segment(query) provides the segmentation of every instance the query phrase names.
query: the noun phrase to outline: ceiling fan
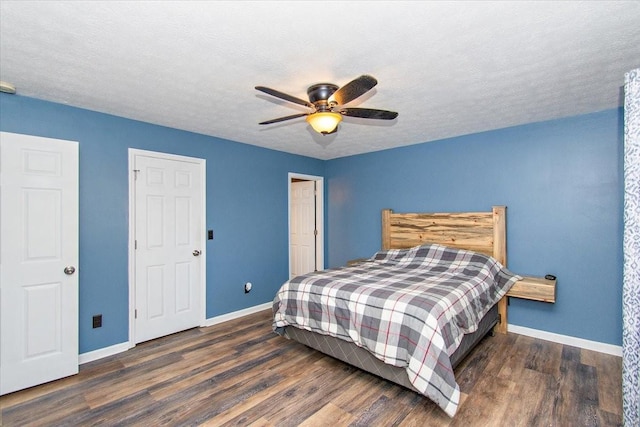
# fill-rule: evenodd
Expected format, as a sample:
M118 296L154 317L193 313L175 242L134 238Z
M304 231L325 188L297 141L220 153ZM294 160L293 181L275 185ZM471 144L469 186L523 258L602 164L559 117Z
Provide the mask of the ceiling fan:
M310 86L307 91L309 101L298 98L264 86L256 86L255 89L284 100L311 108L313 111L306 113L300 113L270 120L259 123L261 125L266 125L306 116L306 121L318 132L324 135L336 132L338 124L342 121L342 115L368 119L392 120L399 116L397 112L375 109L343 107L348 103L365 94L377 84L377 80L373 76L363 75L340 87L330 83L321 83Z

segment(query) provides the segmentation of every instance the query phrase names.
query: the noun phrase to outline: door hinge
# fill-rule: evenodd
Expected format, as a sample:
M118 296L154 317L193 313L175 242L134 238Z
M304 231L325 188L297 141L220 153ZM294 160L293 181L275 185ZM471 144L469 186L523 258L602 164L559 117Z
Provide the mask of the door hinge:
M137 249L137 240L134 240L134 249Z
M314 236L317 236L318 235L318 231L316 228L314 231Z
M133 170L134 174L134 180L137 180L138 178L138 174L140 171L139 169L135 169Z
M137 309L134 309L134 318L137 319Z

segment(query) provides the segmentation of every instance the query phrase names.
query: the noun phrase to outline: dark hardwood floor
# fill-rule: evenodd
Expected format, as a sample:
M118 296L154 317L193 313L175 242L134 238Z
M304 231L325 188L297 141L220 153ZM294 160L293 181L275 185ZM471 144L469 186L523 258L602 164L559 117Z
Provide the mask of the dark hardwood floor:
M323 426L596 426L621 425L621 358L513 334L487 337L455 371L462 393L462 402L454 419L449 418L428 399L274 334L271 330L270 310L255 314L207 328L194 329L141 344L124 353L82 365L78 375L0 397L1 424L8 426L160 425Z

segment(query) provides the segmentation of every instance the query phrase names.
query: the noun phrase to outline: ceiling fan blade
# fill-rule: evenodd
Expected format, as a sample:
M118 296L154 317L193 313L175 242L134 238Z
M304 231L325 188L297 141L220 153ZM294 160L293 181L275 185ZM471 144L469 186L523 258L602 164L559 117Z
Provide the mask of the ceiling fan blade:
M273 96L290 102L306 106L314 109L314 105L308 101L303 100L299 98L289 95L273 89L262 86L256 86L255 89Z
M397 112L376 109L358 108L344 108L339 110L340 113L346 116L362 118L371 119L392 120L399 116Z
M377 84L377 80L373 77L368 75L362 75L343 86L333 93L332 98L340 105L345 104L359 97L370 90Z
M300 114L296 114L288 116L278 118L266 121L259 123L259 125L263 125L275 123L284 121L301 117L306 116L310 113L298 113Z

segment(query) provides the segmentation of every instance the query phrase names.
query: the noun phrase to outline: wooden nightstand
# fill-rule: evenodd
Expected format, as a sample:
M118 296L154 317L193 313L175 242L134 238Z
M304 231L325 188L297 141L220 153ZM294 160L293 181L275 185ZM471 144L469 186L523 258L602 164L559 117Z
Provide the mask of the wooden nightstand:
M556 289L556 280L550 280L540 277L522 276L522 280L517 281L508 292L505 296L552 303L555 303Z
M517 281L507 293L505 297L512 297L531 300L551 303L555 303L556 287L556 280L551 280L540 277L526 276L522 276L521 280ZM507 333L507 308L508 298L503 298L498 302L499 322L496 326L496 331L500 333Z
M350 267L356 266L368 260L368 258L357 258L359 259L354 259L347 261L347 266Z

